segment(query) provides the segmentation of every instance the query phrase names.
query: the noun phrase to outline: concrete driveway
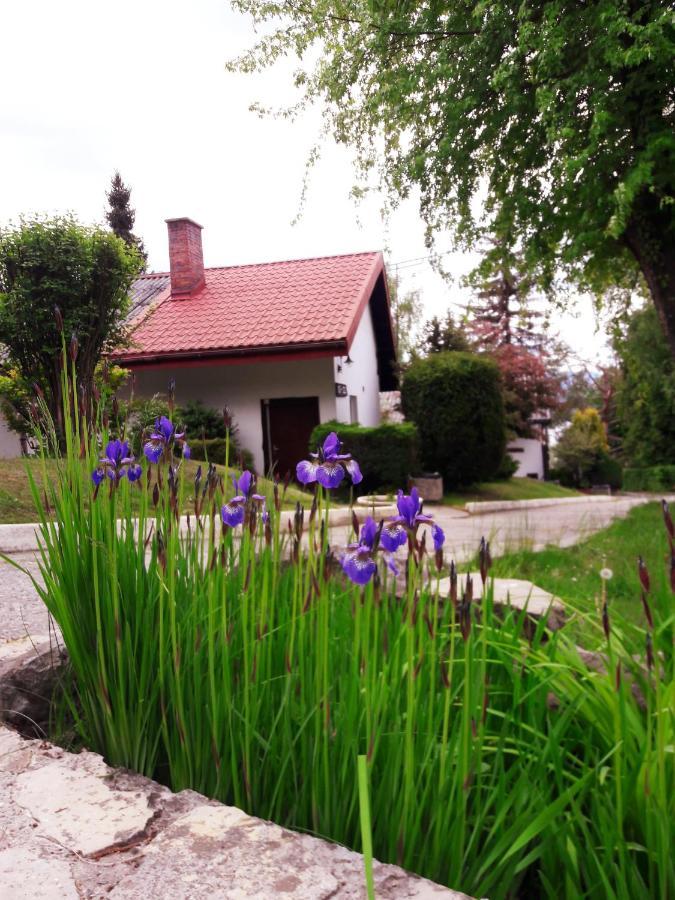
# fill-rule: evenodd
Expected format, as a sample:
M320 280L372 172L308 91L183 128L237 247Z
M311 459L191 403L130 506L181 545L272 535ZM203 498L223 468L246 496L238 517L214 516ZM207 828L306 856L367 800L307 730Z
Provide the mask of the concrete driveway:
M446 534L446 556L461 564L473 559L482 535L489 539L494 557L521 547L541 549L548 544L570 547L624 515L632 508L655 497L636 497L618 498L592 497L572 504L551 502L548 506L538 506L522 502L514 509L471 514L451 507L428 507L427 512L433 515ZM28 635L47 635L48 620L45 608L39 599L30 578L0 559L0 642L17 639ZM11 553L11 558L39 578L39 572L35 552L31 550ZM29 526L0 526L0 553L4 542L6 547L12 546L10 530ZM344 544L349 537L344 525L331 529L333 544Z

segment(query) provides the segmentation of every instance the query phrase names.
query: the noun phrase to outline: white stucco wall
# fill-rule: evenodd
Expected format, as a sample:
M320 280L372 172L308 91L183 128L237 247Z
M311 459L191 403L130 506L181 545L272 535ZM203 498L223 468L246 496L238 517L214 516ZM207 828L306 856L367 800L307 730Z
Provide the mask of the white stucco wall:
M544 461L542 444L537 439L523 439L519 438L508 442L507 449L511 456L518 465L518 469L515 474L518 477L527 477L535 474L538 479L544 479ZM517 452L512 452L515 448Z
M238 426L242 445L253 453L257 471L264 471L263 437L261 415L261 400L276 398L318 396L321 422L336 418L335 392L332 357L298 361L242 363L227 365L215 365L211 364L179 367L141 368L136 370L136 396L151 396L156 393L166 393L169 378L174 377L176 384L176 403L181 404L191 400L201 400L205 405L221 409L225 404L229 407Z
M365 426L374 426L380 423L379 382L377 368L376 344L370 308L366 305L348 355L354 361L350 364L345 364L343 358L336 358L334 364L335 372L334 381L347 386L348 396L336 398L336 417L340 422L351 423L349 395L357 397L358 423ZM342 371L337 370L341 363Z
M0 458L15 458L21 456L21 450L19 436L14 432L10 430L1 412L0 413Z

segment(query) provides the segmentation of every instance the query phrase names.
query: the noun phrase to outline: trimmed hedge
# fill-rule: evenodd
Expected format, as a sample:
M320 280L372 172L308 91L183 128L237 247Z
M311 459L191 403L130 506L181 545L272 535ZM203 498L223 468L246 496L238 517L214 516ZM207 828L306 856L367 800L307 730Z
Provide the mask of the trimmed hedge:
M344 424L336 421L330 421L315 427L310 438L310 451L315 453L317 448L331 431L336 431L344 445L345 452L350 453L359 464L364 480L358 485L357 490L360 494L400 489L406 489L409 476L415 473L417 466L417 430L412 423L385 423L375 427L368 427Z
M623 473L623 490L628 491L669 491L675 489L675 465L656 466L639 468L626 468Z
M198 439L190 442L191 458L198 461L205 461L208 456L208 461L215 464L225 465L226 459L226 450L227 442L225 438L215 438L206 440ZM241 460L241 467L255 471L253 454L248 450L236 448L230 440L229 451L229 466L235 468L240 467Z
M441 472L446 489L460 487L494 478L503 460L506 446L506 425L500 373L495 362L487 358L464 352L437 353L414 362L405 373L402 385L402 408L406 417L418 426L421 463L426 470Z
M620 490L623 484L624 474L621 464L607 453L601 457L592 470L590 474L590 479L591 485L602 485L606 484L610 486L612 490Z

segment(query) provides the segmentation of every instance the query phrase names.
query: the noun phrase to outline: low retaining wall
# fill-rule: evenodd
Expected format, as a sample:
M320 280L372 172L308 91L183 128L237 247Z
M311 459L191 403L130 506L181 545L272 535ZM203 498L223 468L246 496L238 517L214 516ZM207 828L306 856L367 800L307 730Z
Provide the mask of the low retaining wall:
M35 523L24 523L20 524L0 524L0 553L9 554L37 551L38 545L39 524ZM397 514L397 509L395 505L378 507L362 506L354 508L361 522L368 515L372 515L377 521ZM329 523L330 527L350 526L352 521L352 510L348 507L337 507L329 510ZM286 510L280 513L280 522L282 534L287 532L289 520L293 525L295 512ZM308 530L309 520L309 507L306 507L304 517L304 530ZM187 516L182 516L181 521L181 533L187 533ZM194 527L194 517L190 518Z
M28 740L0 724L0 883L6 900L73 900L107 897L117 900L142 900L165 897L175 900L244 900L248 898L288 898L292 900L319 900L338 897L353 900L366 897L362 856L340 846L294 832L250 816L236 808L218 804L188 789L177 794L147 778L107 766L99 755L85 751L75 755L44 741ZM466 896L406 873L398 867L374 863L375 894L381 900L467 900Z
M586 495L577 497L540 498L536 499L511 501L481 501L469 502L465 504L465 509L472 514L518 510L526 511L527 509L562 505L575 505L587 503L617 502L618 498L602 495Z

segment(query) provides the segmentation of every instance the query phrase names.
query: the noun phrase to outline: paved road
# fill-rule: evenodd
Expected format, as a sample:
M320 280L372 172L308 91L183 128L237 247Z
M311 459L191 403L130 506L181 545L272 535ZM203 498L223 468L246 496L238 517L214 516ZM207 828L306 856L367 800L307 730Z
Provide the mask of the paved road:
M522 548L541 549L550 544L567 547L578 543L597 531L607 526L615 519L625 516L630 509L654 498L632 497L607 499L589 497L588 501L567 505L561 504L468 516L460 511L445 507L434 508L433 515L446 532L447 544L447 553L459 563L468 561L476 552L481 536L485 536L490 542L495 557L511 550ZM667 497L670 503L675 498ZM431 513L431 506L426 510Z
M522 546L540 549L549 544L570 546L609 524L614 519L624 516L634 506L644 502L644 498L631 497L608 501L590 497L588 502L570 505L560 504L542 507L473 515L448 507L433 507L433 514L446 533L446 555L460 563L469 561L476 552L481 535L489 539L495 556ZM48 634L48 621L46 611L36 593L30 578L0 559L0 641L14 640L29 634ZM35 576L40 577L34 552L13 553L12 558ZM345 528L338 527L333 530L333 543L338 544L345 540Z

